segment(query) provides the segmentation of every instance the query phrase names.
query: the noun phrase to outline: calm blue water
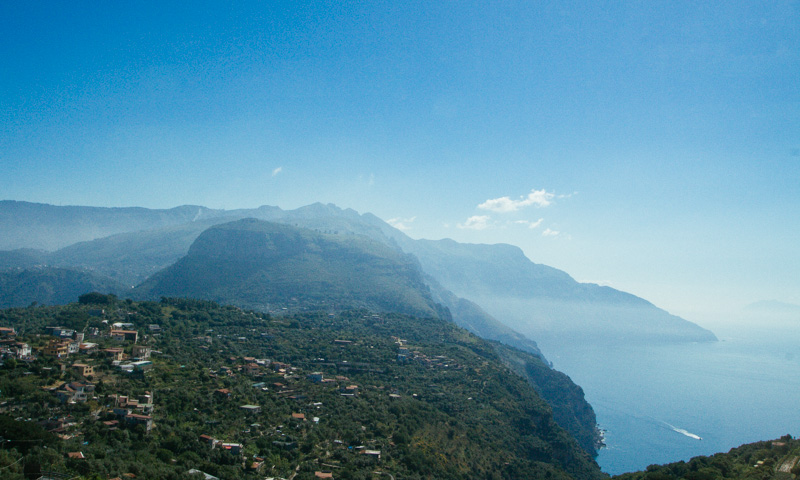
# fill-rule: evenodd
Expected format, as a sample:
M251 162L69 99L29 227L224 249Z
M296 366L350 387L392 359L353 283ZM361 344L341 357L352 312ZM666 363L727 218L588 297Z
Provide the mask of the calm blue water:
M584 389L587 399L595 409L600 427L606 431L606 447L599 453L598 462L604 472L614 474L643 469L652 464L662 464L725 451L745 443L774 439L787 434L797 437L800 432L800 324L795 328L742 328L716 332L721 341L713 344L695 344L649 347L629 347L610 350L594 347L550 346L543 351L558 370L565 372Z

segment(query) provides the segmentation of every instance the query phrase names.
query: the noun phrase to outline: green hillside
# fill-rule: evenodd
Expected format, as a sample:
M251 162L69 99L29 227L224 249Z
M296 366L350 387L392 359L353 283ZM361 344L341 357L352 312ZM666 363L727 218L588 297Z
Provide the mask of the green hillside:
M598 466L554 420L551 410L530 384L507 368L491 344L442 319L357 311L301 314L277 317L201 301L170 299L154 302L117 301L114 297L94 296L106 303L10 309L0 312L0 326L13 326L34 349L35 360L6 359L0 374L0 435L10 442L0 453L3 478L15 480L49 471L76 478L107 478L132 474L139 478L188 478L192 468L224 479L277 477L300 480L316 478L316 472L330 473L336 479L373 479L385 475L405 479L495 479L505 478L602 479ZM43 354L50 339L44 327L54 325L86 333L86 341L97 344L95 352L78 353L59 359ZM104 350L115 346L131 357L143 345L151 349L151 358L128 374ZM112 339L108 325L117 321L129 323L125 328L138 332L138 343ZM95 386L83 400L74 396L62 403L69 381ZM82 376L75 364L93 366L92 375Z
M565 374L551 368L543 362L541 358L526 352L498 342L495 346L496 351L505 364L513 371L530 382L542 398L546 399L553 411L554 418L558 424L569 432L586 451L595 452L603 446L602 437L597 427L596 415L592 407L585 399L583 389L577 385Z
M682 461L663 465L651 465L646 471L629 473L613 477L620 480L720 480L726 479L737 480L793 480L800 474L800 441L788 435L776 440L756 442L735 448L726 453L720 453L710 456L701 456L693 458L687 462Z
M0 251L0 270L13 269L23 269L30 268L44 264L47 253L43 251L26 248L7 251Z
M56 305L70 302L82 294L92 291L100 291L118 294L123 294L128 290L123 286L114 280L89 272L65 268L38 267L34 268L0 271L0 308L26 306L35 303L46 305Z
M223 220L211 219L151 230L123 233L71 245L50 253L47 257L49 263L58 266L69 266L88 269L117 280L129 286L137 285L153 274L172 264L186 254L190 246L202 231Z
M418 266L412 257L367 238L351 235L324 234L305 229L251 219L245 219L212 227L201 234L190 248L188 254L173 265L153 276L137 288L137 294L144 298L167 296L202 298L266 311L273 310L366 308L378 311L390 311L425 316L438 315L437 307L424 283Z

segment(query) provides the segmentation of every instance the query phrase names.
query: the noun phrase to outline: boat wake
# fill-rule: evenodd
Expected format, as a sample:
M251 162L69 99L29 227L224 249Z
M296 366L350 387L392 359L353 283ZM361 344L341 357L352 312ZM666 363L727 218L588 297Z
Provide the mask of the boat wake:
M663 423L675 432L696 440L702 440L702 437L699 436L684 429L676 427L668 423L664 422L661 423Z
M677 427L671 424L647 414L639 414L633 413L633 409L628 410L624 410L616 408L609 403L605 404L595 401L594 403L602 404L603 408L619 414L628 416L637 419L646 421L666 430L670 430L695 440L702 441L702 437L685 429ZM605 442L605 438L603 438L604 444ZM607 448L608 444L604 447Z
M677 427L671 424L648 415L646 417L657 423L659 425L667 429L696 440L701 441L702 437L685 429Z

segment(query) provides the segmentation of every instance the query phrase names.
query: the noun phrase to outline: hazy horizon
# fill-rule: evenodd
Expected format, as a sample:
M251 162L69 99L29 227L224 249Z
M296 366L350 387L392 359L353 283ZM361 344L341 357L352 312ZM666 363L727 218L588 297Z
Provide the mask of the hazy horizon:
M663 309L704 326L762 299L800 305L800 187L800 8L796 1L693 3L436 4L356 5L241 2L234 5L107 4L91 8L57 3L7 3L0 6L0 154L2 199L58 204L166 208L187 204L229 209L274 205L289 210L319 201L379 216L414 238L448 238L471 243L507 243L519 246L532 261L564 270L579 281L603 284L643 297Z

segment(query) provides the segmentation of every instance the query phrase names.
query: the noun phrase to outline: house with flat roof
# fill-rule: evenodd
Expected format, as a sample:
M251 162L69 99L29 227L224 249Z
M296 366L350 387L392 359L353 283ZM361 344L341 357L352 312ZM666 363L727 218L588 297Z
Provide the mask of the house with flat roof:
M75 363L71 367L75 372L84 377L90 376L94 375L94 366L82 363Z
M89 399L95 390L95 385L90 383L74 382L63 384L55 393L56 397L63 403L84 403Z
M58 358L63 358L69 355L69 346L70 342L66 341L52 340L43 348L42 353L47 356L52 356Z
M90 342L80 342L79 347L79 352L82 353L87 354L91 354L97 351L98 347L98 344Z
M141 360L146 360L150 358L152 350L151 346L141 345L133 345L131 355L134 358Z
M111 330L110 335L112 339L120 341L129 341L134 343L138 341L138 331L132 330Z
M240 454L243 450L243 445L238 443L221 443L220 445L222 449L228 451L232 454L236 455Z
M135 414L131 413L124 417L125 422L132 425L144 425L147 432L149 432L153 427L153 419L150 415L145 415Z
M113 361L119 361L123 360L124 356L124 350L121 348L108 348L103 350L104 353L112 358Z

